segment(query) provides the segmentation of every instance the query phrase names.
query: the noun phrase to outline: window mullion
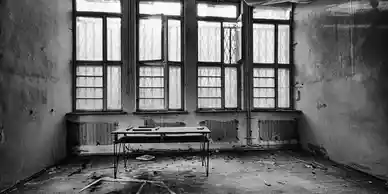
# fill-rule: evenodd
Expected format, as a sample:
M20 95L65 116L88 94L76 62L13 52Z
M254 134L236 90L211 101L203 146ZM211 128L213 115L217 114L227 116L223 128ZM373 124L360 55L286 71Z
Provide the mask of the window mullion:
M224 54L224 31L223 22L221 22L221 26L220 30L221 36L220 42L221 46L221 64L220 68L221 66L221 108L224 109L225 109L225 74L224 57L225 57Z
M274 69L275 81L274 79L275 87L275 94L274 92L275 100L275 108L278 108L278 44L279 46L278 39L278 26L279 25L275 24L274 37L275 41L274 39L275 46L274 44L274 55L275 65Z
M164 71L164 106L167 111L169 108L169 80L168 61L168 21L166 16L162 16L162 56Z
M107 51L107 17L105 16L103 16L103 49L102 47L103 53L103 85L104 89L103 90L103 110L107 110Z

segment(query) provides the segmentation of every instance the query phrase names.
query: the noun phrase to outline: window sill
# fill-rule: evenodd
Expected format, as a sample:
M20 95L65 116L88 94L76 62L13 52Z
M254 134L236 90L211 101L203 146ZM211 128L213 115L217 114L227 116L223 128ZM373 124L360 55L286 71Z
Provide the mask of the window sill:
M159 115L174 114L188 114L188 112L186 111L137 111L132 113L135 115Z
M197 110L194 112L199 113L238 113L245 112L247 111L241 110Z
M300 114L303 112L299 110L287 109L254 109L250 112L265 112L280 113L295 113Z
M74 112L68 113L65 115L70 116L80 116L97 115L124 115L128 114L127 112L123 111L105 111L97 112L91 111L89 112Z

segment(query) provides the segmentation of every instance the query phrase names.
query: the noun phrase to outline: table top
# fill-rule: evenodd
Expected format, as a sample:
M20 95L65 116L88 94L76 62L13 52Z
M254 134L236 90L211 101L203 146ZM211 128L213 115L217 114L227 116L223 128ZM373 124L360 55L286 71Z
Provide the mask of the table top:
M147 128L136 128L138 127L130 128L132 127L124 128L120 128L112 132L112 134L126 134L130 135L139 134L158 135L163 134L172 134L170 135L179 134L207 134L211 132L207 127L203 126L199 126L197 127L167 127Z

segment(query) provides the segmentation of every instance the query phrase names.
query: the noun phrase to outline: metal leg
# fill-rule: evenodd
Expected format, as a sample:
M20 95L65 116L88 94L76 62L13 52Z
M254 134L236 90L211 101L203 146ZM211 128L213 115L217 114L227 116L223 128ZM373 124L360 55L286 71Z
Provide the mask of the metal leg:
M116 175L117 171L116 172L117 167L116 162L116 153L117 155L116 150L116 144L117 143L113 142L113 146L114 160L114 170L113 168L114 172L113 171L114 175L114 179L116 179Z
M206 175L208 178L209 172L209 168L210 162L209 164L210 154L210 144L209 146L210 142L208 140L207 142L207 160L206 164L207 162L206 169Z

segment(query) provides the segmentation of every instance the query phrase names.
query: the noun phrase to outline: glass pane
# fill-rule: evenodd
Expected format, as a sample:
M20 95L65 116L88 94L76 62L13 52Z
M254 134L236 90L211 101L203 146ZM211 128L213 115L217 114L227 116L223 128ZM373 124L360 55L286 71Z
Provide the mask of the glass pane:
M240 57L239 58L240 53L239 48L240 50L241 44L240 35L237 33L240 33L239 28L237 23L223 23L224 33L224 39L223 43L224 49L224 63L231 64L236 64Z
M76 98L103 98L103 89L101 88L77 88L76 91Z
M163 67L153 66L155 67L139 67L139 76L164 76L164 71Z
M182 108L182 98L181 100L182 94L182 86L181 81L182 83L181 76L181 67L171 66L169 68L169 108L172 109L178 109Z
M139 109L144 110L157 110L164 109L164 99L139 99Z
M274 56L275 42L274 37L275 33L275 29L274 25L270 24L253 24L253 59L254 63L274 63Z
M236 41L237 57L236 55L237 61L238 61L242 59L242 23L240 22L238 22L238 27L236 31Z
M285 20L289 20L290 18L291 8L287 7L287 8L274 7L262 6L258 6L253 9L253 18L258 19L268 19Z
M238 97L238 89L237 85L238 81L237 76L237 68L225 68L225 107L228 108L236 108L238 103L237 99Z
M263 77L261 78L268 77L275 77L275 72L274 68L254 68L254 77Z
M178 20L168 20L168 50L169 54L168 59L170 61L181 61L181 22Z
M198 97L203 98L207 98L220 97L221 99L221 88L198 88Z
M211 4L199 3L197 6L197 10L198 16L205 17L217 17L236 18L237 16L237 6L233 5L215 5Z
M221 23L219 22L211 22L199 21L198 24L198 60L202 62L221 62Z
M180 2L170 2L152 1L143 1L139 2L139 13L142 14L155 14L174 15L181 15L181 9L182 7Z
M275 102L274 98L254 98L254 108L275 108Z
M221 68L219 67L198 67L198 76L221 76Z
M139 24L139 60L161 60L162 58L162 24L162 20L153 18L151 19L140 19Z
M107 69L107 109L115 110L119 110L122 108L121 101L121 67L119 66L108 66Z
M100 66L78 66L76 69L76 75L79 76L103 76L103 68Z
M155 98L157 99L164 98L164 89L162 88L140 88L139 91L139 98L144 98L151 99Z
M254 78L254 87L275 87L275 79L273 78Z
M275 89L273 88L274 89L264 88L254 88L254 97L259 97L264 98L262 97L269 98L274 98L275 96Z
M106 12L117 13L121 13L121 5L120 0L111 0L107 1L97 0L76 0L76 3L77 11L81 11L98 12Z
M149 77L143 78L141 77L139 80L139 86L142 87L164 87L164 78L153 78Z
M76 109L79 110L86 110L93 111L102 110L103 108L103 101L101 98L100 100L96 99L77 99L76 102Z
M278 69L278 107L283 108L289 108L290 106L290 73L289 69Z
M107 53L108 60L119 61L121 60L121 18L107 18L107 49L108 55Z
M221 78L209 77L201 77L199 78L198 79L198 86L201 87L221 87Z
M279 25L278 28L278 62L282 64L289 64L289 60L290 42L290 30L289 25Z
M79 87L103 87L103 78L101 77L77 77L76 86Z
M219 108L223 107L221 105L221 98L217 99L219 98L199 98L198 101L198 108Z
M103 55L102 54L102 44L103 40L102 33L102 19L97 18L77 17L76 42L76 54L77 60L87 60L91 61L102 60Z

